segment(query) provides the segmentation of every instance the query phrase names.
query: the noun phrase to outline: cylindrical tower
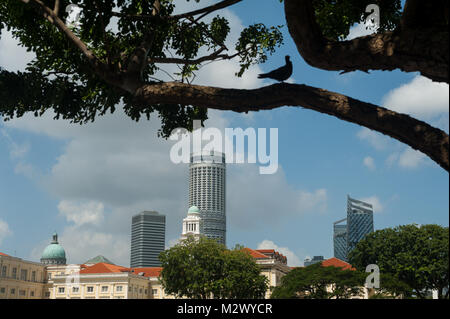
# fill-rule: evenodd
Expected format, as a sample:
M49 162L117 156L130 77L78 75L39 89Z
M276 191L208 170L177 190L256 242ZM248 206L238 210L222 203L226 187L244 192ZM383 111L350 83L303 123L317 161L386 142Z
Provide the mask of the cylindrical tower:
M226 245L226 214L225 203L226 199L225 195L226 187L226 173L225 154L216 152L211 152L207 154L191 154L189 172L189 207L196 206L200 209L201 217L203 221L203 233L206 237L215 239L220 243Z

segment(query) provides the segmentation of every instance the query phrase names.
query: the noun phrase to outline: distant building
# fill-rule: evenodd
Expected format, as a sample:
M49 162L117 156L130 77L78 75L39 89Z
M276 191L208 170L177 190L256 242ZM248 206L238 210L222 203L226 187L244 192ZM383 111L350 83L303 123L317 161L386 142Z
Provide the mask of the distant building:
M352 198L348 195L347 206L347 255L355 248L357 243L363 239L368 234L374 231L373 214L373 208L371 204L360 201Z
M248 248L244 248L244 251L246 251L254 258L256 263L261 269L261 273L267 278L269 282L268 289L265 295L266 299L270 298L273 288L281 285L281 279L292 269L287 264L287 258L283 255L273 249L259 249L255 250Z
M110 261L110 260L105 257L101 255L99 255L95 257L88 260L89 261L84 262L84 265L89 266L96 265L94 264L100 263L104 263L114 265L114 263Z
M200 215L200 211L198 207L194 206L193 206L189 208L187 217L183 219L183 223L182 230L181 240L187 239L189 237L187 236L192 236L197 239L201 236L203 235L203 222Z
M314 256L312 259L308 258L307 257L304 261L304 266L306 267L311 265L317 263L324 261L324 257L322 256Z
M212 152L207 154L191 154L189 170L189 207L196 206L199 208L203 224L203 233L208 238L215 239L220 243L226 245L226 211L225 207L226 197L226 173L225 154L216 152Z
M165 215L162 215L157 212L144 211L132 217L131 236L131 242L130 265L132 267L159 267L161 263L158 258L159 254L165 249L165 225L166 219Z
M346 218L340 220L333 223L333 239L334 253L334 257L339 259L343 261L347 261L347 225L345 222L348 220Z
M333 234L334 256L340 260L348 262L348 254L356 247L357 243L363 239L366 235L374 231L373 214L373 208L371 204L351 198L348 194L347 199L347 218L337 221L333 223Z

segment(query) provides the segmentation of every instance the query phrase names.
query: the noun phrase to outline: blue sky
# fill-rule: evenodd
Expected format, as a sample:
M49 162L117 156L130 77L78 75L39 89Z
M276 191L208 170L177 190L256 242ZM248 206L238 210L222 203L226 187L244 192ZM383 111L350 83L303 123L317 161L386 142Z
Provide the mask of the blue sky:
M131 216L143 210L157 210L167 216L166 246L172 245L180 235L182 218L187 214L188 180L188 166L171 164L168 152L173 142L156 138L159 122L155 119L135 124L119 111L83 127L62 121L53 121L50 113L39 119L29 116L9 122L0 122L0 251L36 262L56 229L70 263L78 263L100 254L123 266L129 265L129 239ZM230 127L279 128L279 171L273 175L259 175L257 165L227 165L227 243L230 248L237 243L253 248L275 248L287 255L290 265L300 265L306 256L321 255L333 257L332 223L346 216L346 195L373 203L375 208L374 221L376 229L412 223L449 225L449 174L427 157L388 137L329 116L300 108L286 108L243 115L230 112L212 112L207 125L221 128ZM448 132L449 104L448 85L431 82L415 73L391 72L355 72L343 75L313 68L303 61L284 26L285 44L263 65L255 66L241 79L231 77L238 67L236 62L229 61L207 66L201 70L196 83L229 87L250 88L266 85L272 82L257 80L256 75L284 64L284 56L289 53L294 64L294 71L291 81L322 88L413 115ZM232 32L229 42L231 47L242 27L257 22L276 25L285 24L283 6L277 1L252 1L243 2L223 12L231 20ZM23 69L29 57L7 33L0 41L0 66L11 70ZM181 12L194 4L179 0ZM353 31L356 36L360 30L356 26ZM201 1L206 5L212 1Z

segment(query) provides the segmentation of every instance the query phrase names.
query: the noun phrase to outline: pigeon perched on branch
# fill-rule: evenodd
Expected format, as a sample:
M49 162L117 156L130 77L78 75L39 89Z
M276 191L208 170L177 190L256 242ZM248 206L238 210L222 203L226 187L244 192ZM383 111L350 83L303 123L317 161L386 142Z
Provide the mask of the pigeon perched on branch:
M289 55L285 56L286 61L286 65L283 66L279 68L268 73L258 75L258 78L262 79L263 78L268 78L283 82L289 78L292 74L293 70L293 66Z

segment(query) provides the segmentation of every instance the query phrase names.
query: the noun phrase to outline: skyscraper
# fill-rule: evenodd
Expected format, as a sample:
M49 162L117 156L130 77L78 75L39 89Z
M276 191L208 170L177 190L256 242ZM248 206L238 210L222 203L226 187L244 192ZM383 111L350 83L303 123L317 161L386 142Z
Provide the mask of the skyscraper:
M159 267L161 263L158 258L159 254L165 249L165 223L166 219L165 216L153 211L151 212L145 211L132 217L131 238L130 267L134 268L145 267Z
M371 204L358 200L354 199L347 195L347 218L337 221L333 223L333 233L334 255L337 258L347 262L348 260L348 254L355 248L357 243L361 240L368 234L374 231L373 216L373 208ZM346 221L346 224L341 224Z
M203 224L203 235L209 238L216 239L219 243L226 244L226 218L225 201L226 173L225 154L216 152L212 152L207 154L191 154L189 172L189 207L196 206L200 209L200 213Z
M340 220L333 223L333 235L334 253L334 257L347 262L347 225L345 224L340 224L346 221L347 220L346 218Z
M368 233L374 232L373 215L373 208L371 204L360 201L347 196L347 254L353 250L358 242L364 238Z

